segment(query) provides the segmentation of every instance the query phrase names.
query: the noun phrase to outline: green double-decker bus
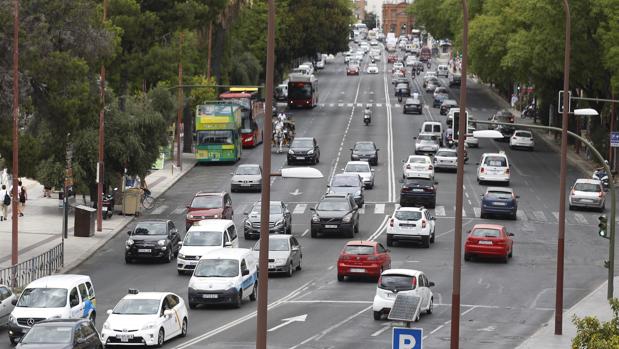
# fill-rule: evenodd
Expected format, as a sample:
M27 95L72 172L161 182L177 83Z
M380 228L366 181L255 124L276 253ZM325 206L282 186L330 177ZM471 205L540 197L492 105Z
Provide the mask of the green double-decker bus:
M242 148L241 135L240 131L242 124L242 112L241 107L237 104L222 102L211 102L197 106L196 111L195 129L196 133L196 144L195 148L196 160L201 163L220 162L235 162L240 159Z

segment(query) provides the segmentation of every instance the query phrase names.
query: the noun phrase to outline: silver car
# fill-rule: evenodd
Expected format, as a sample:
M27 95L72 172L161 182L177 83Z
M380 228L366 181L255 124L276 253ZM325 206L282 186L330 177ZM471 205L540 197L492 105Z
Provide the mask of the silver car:
M344 169L344 173L348 173L357 174L361 177L366 188L370 189L374 187L374 169L371 168L368 162L364 161L349 161L346 165Z
M261 191L262 185L262 173L260 165L256 164L244 164L237 167L236 170L232 173L231 186L231 192L240 191L245 191L252 190Z
M268 269L269 273L284 273L291 278L295 270L301 270L302 257L303 257L301 246L296 238L290 235L269 235L269 248L268 259L269 257ZM258 257L260 246L260 241L256 241L253 250L257 258Z
M605 203L606 193L603 188L601 181L593 179L577 179L570 191L569 200L569 209L572 210L576 207L587 208L595 208L602 212L605 210Z
M9 317L14 308L13 301L17 300L15 295L8 286L0 284L0 327L7 325Z
M281 201L270 201L269 233L280 234L286 234L290 235L292 231L291 213L286 204ZM261 206L261 202L255 202L249 212L245 212L244 227L244 233L245 239L258 238L260 234Z
M437 152L433 158L433 162L435 171L442 170L457 170L457 150L453 149L445 148L440 148Z
M437 136L430 134L421 133L416 137L414 137L415 141L415 154L418 155L429 154L433 154L437 152L439 148L439 144L440 140Z

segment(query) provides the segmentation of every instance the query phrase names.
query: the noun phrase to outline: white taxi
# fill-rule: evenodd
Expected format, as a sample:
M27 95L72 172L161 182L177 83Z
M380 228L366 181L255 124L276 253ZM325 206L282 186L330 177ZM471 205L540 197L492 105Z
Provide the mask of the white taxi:
M502 151L498 153L486 153L482 154L481 161L477 163L478 167L477 172L477 179L478 183L487 182L502 182L509 185L510 177L510 167L508 159L505 153Z
M387 228L387 246L392 246L395 241L404 241L421 242L425 248L429 248L431 243L435 243L435 219L427 209L418 207L397 207L390 219Z
M108 317L103 326L101 334L101 339L105 346L122 345L155 346L160 347L165 341L177 336L183 337L187 335L188 321L188 313L183 299L174 293L164 292L140 292L134 289L130 289L129 294L119 301L113 310L107 310Z
M403 165L403 178L426 178L430 179L434 178L434 169L431 158L425 155L410 155Z
M421 271L410 269L390 269L383 271L379 279L375 296L373 302L373 314L374 320L380 320L383 314L388 314L393 306L398 292L405 292L420 297L420 312L425 311L426 314L431 314L433 310L433 294L430 288L434 286L434 282L428 280L425 274Z

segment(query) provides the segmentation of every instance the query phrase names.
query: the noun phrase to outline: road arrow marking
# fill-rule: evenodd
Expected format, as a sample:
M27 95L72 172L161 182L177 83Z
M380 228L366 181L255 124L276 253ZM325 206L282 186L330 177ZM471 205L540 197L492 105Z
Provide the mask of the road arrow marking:
M289 193L292 194L290 195L297 196L302 194L302 192L300 192L298 188L296 189L294 190L296 191Z
M308 315L304 314L299 316L288 318L282 319L283 322L281 324L274 327L268 330L268 332L271 332L290 324L294 322L305 322Z

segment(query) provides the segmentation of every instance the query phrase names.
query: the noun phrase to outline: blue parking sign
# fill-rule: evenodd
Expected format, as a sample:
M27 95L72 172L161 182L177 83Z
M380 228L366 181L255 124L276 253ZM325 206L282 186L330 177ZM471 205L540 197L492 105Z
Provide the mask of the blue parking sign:
M423 329L419 328L408 328L394 327L392 333L392 349L422 349Z
M610 135L610 146L613 147L619 147L619 132L611 132Z

